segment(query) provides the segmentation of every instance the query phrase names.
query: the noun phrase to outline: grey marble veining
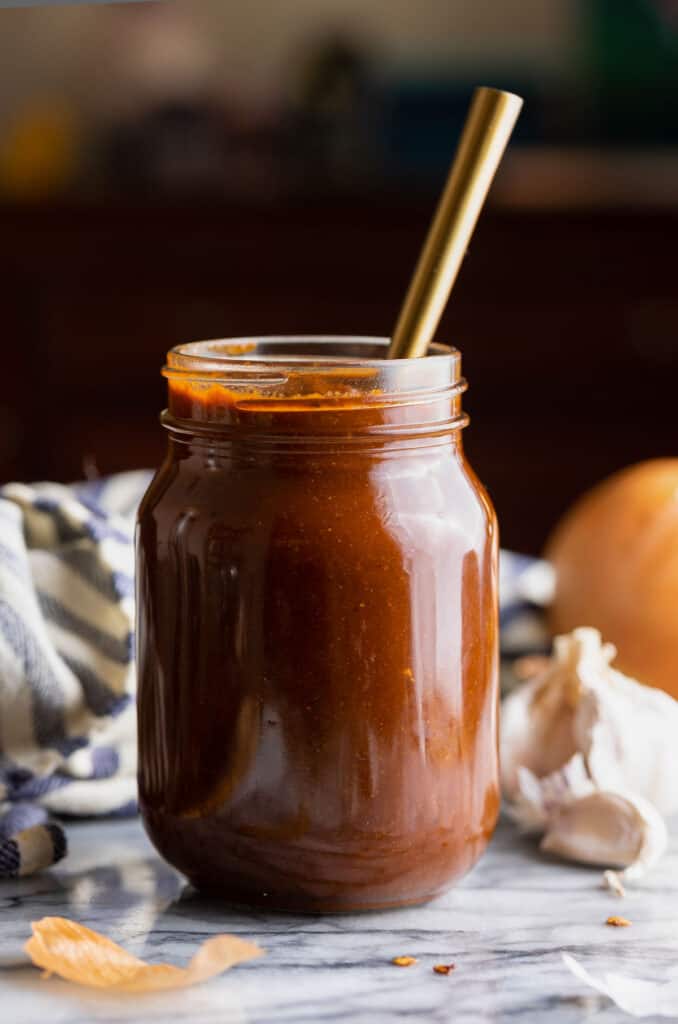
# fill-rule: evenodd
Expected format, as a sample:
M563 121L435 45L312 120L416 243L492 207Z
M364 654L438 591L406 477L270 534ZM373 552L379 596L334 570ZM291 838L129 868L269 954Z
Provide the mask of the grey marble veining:
M189 1021L198 1024L334 1024L408 1021L465 1024L504 1022L564 1024L593 1020L605 1024L629 1019L603 998L585 990L561 963L561 950L573 953L595 972L615 968L658 979L678 962L678 842L648 879L621 902L600 887L600 872L547 861L506 822L501 825L488 853L470 876L440 899L424 907L371 914L315 918L240 912L201 898L187 889L179 876L158 858L136 821L74 825L69 830L71 855L54 870L32 880L0 883L0 1024L74 1024ZM68 916L99 930L148 960L185 964L203 939L220 931L242 934L264 946L267 957L239 967L204 986L168 994L148 996L114 996L42 977L21 952L31 921L47 914ZM627 929L606 928L604 921L612 913L622 913L634 923ZM419 964L405 969L391 965L391 958L402 953L418 957ZM453 961L458 967L449 977L433 974L432 964Z

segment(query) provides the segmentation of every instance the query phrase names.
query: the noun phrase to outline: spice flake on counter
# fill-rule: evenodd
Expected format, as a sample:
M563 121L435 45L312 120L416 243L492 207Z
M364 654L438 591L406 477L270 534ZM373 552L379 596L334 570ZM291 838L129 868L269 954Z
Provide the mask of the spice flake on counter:
M444 964L440 963L433 966L433 971L438 974L443 975L448 975L453 972L456 968L456 964L452 963L448 964Z
M616 915L612 915L606 919L606 925L614 927L627 927L631 925L631 921L621 916Z
M397 956L393 958L391 962L395 965L399 967L408 967L413 965L417 963L417 958L410 956L404 955L406 956Z

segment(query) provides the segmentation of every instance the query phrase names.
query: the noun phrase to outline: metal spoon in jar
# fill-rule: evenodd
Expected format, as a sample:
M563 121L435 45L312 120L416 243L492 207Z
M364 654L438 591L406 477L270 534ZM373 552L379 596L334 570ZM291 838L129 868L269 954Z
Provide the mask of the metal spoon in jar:
M475 91L455 157L445 187L398 318L388 351L388 358L412 358L426 355L454 284L482 207L524 101L512 93L480 86Z

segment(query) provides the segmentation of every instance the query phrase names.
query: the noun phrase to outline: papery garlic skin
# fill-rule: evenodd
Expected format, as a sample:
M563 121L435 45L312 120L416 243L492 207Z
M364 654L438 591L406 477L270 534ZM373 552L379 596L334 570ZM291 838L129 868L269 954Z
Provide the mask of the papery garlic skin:
M644 686L611 668L615 647L603 643L597 630L583 628L556 639L554 658L545 671L504 699L502 711L501 763L502 784L511 815L525 830L545 833L540 848L575 861L625 869L615 880L618 892L622 882L638 878L662 856L668 842L667 829L660 812L668 814L678 809L678 703L666 694Z

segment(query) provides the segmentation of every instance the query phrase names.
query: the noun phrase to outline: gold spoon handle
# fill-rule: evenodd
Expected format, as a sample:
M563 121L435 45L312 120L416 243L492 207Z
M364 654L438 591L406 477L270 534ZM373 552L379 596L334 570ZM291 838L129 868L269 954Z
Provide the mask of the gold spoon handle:
M521 98L511 93L484 87L476 88L449 176L397 321L388 353L388 358L424 357L432 340L458 273L480 212L523 103Z

